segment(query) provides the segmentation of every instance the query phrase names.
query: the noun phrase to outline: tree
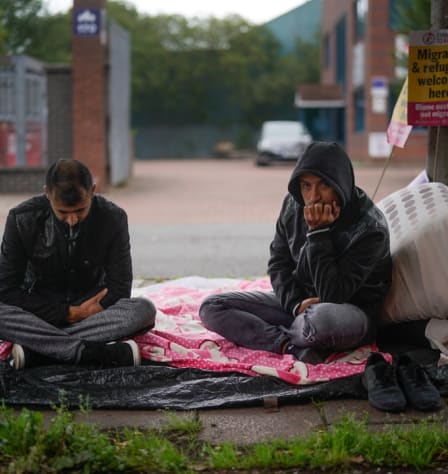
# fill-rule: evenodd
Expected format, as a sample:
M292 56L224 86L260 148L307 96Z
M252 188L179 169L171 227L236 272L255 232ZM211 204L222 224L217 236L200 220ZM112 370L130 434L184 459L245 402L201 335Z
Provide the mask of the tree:
M395 10L394 21L396 31L403 33L408 33L414 30L424 30L430 28L431 8L431 0L395 0L394 4Z
M298 42L296 53L282 57L279 43L267 28L254 25L237 15L231 15L223 19L210 18L188 18L177 15L163 15L153 16L141 14L128 1L108 0L107 5L107 17L113 19L129 32L131 39L131 61L132 121L134 126L153 124L179 125L187 123L228 125L243 122L256 128L264 120L275 118L295 118L296 112L293 105L294 92L298 83L319 81L318 42L310 44ZM0 47L4 38L8 39L8 51L22 52L47 62L71 62L71 11L51 16L42 6L42 0L0 0L0 11L4 20L0 24Z
M20 54L25 52L30 44L33 40L36 26L39 21L38 15L42 12L42 0L0 0L0 54Z
M133 95L133 115L135 124L150 123L174 124L187 123L228 123L243 119L240 112L247 109L253 94L253 84L259 74L271 68L278 52L278 45L270 34L254 27L240 17L231 16L221 20L212 17L204 19L195 18L189 19L175 15L162 15L157 17L143 16L132 29Z
M41 15L36 22L32 40L24 52L29 55L49 63L69 63L71 60L71 16L70 12L53 15Z
M297 86L302 83L318 83L320 79L320 56L319 51L320 45L318 35L312 43L297 40L295 52L285 56L275 55L271 69L264 71L254 83L255 97L248 115L249 122L257 126L263 121L271 119L296 119L298 113L294 107L294 96Z

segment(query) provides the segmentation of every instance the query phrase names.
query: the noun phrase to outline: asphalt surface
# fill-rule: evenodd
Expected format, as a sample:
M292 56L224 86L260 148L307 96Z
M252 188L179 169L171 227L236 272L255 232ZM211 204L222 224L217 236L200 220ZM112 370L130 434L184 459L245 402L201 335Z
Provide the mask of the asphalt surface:
M254 159L241 159L136 161L133 166L132 178L126 186L108 189L104 194L127 211L129 220L134 277L146 279L174 278L193 275L213 277L247 277L265 275L270 245L275 229L275 224L293 167L293 163L283 163L265 167L254 167ZM374 201L406 185L421 171L421 167L415 166L388 166ZM383 170L380 162L377 166L355 166L356 183L372 197ZM30 196L22 194L0 194L0 234L9 208Z

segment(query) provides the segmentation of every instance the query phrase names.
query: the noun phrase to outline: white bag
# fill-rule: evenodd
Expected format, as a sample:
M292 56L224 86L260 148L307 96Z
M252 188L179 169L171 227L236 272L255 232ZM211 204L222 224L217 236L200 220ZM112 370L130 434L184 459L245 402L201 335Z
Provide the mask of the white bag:
M386 197L377 204L385 215L389 225L393 266L392 287L386 299L384 310L385 322L396 322L435 318L440 319L448 319L448 187L441 183L424 183L404 188Z

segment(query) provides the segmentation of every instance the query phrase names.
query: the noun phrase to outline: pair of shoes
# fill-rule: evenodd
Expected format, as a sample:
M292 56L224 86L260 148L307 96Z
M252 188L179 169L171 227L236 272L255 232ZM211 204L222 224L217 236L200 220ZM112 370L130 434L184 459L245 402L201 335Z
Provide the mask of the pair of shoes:
M107 343L101 342L96 342L84 341L84 348L81 353L79 364L81 365L94 366L105 368L121 367L128 366L141 366L141 358L138 346L134 340L127 340L125 341L116 341Z
M441 409L441 399L440 394L436 387L432 383L423 367L414 360L408 354L400 354L396 361L397 377L408 403L415 409L423 411L431 411Z
M362 378L362 382L368 393L368 399L370 404L379 410L391 412L400 412L406 409L407 404L418 410L427 411L440 409L441 405L440 394L429 378L424 369L408 355L402 354L395 360L393 364L389 364L380 353L372 353L368 358Z
M54 365L60 363L59 361L53 358L40 354L29 349L19 344L13 344L11 354L9 358L9 362L10 366L17 370L26 368L30 368L39 366Z
M324 360L320 354L315 349L309 348L300 348L291 343L289 343L284 350L284 354L289 354L294 356L298 360L302 362L314 365L320 364L324 363Z
M404 395L398 383L396 371L394 366L388 363L380 353L372 353L368 358L362 378L362 382L367 391L369 403L374 407L379 410L390 412L400 412L405 410L407 403Z

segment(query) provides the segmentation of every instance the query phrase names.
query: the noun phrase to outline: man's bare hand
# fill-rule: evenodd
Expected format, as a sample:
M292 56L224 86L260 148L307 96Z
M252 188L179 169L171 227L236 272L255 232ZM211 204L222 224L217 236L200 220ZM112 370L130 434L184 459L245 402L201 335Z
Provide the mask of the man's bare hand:
M303 312L310 306L314 304L316 304L320 302L320 298L316 297L311 297L313 298L309 298L305 299L302 301L300 306L297 311L297 315Z
M69 306L69 313L67 319L68 323L75 323L80 321L92 315L100 312L104 309L99 302L107 293L109 289L105 288L91 298L85 301L79 306Z
M310 230L326 226L332 224L336 220L337 220L340 214L341 208L334 200L331 204L327 203L317 202L312 202L305 205L304 210L304 218Z

